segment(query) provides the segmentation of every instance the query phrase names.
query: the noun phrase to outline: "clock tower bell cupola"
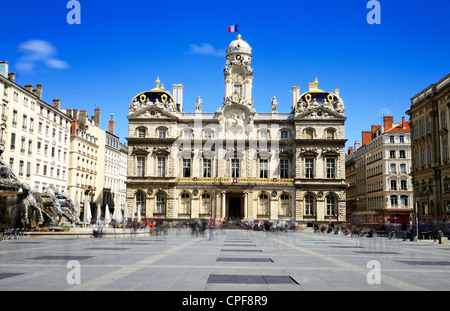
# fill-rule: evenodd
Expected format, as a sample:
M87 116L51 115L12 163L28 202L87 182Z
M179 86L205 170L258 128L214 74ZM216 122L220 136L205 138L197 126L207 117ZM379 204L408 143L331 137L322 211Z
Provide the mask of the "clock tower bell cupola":
M253 70L251 66L252 53L252 49L246 41L242 40L241 35L238 35L236 40L232 41L229 45L226 51L226 66L224 70L225 90L225 100L230 99L234 102L239 102L239 103L252 105L252 90Z

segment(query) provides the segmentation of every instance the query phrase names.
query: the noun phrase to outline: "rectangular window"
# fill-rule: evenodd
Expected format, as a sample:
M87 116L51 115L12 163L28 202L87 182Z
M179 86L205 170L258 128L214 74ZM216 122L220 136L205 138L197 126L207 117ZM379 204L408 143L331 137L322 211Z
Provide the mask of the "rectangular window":
M326 162L326 170L327 178L335 178L335 159L327 159Z
M401 180L401 190L407 190L407 181L405 180Z
M160 129L159 132L159 138L166 138L166 130L164 129Z
M397 153L393 150L391 150L390 153L390 158L395 158L396 157L395 153Z
M283 159L281 160L280 161L280 178L289 178L289 160Z
M268 178L268 160L266 159L260 159L260 178Z
M165 157L158 157L157 174L158 177L165 177Z
M240 177L239 176L240 167L239 166L239 159L231 159L231 177L236 178Z
M145 157L137 157L137 167L136 165L137 171L137 176L145 176Z
M306 159L305 160L305 178L314 178L314 159L310 158Z
M183 159L183 177L191 177L191 159Z
M15 133L11 133L11 141L10 148L11 150L15 150L15 145L16 135Z
M19 162L19 176L23 176L24 172L23 173L24 166L24 162L25 161L21 160Z
M397 190L397 185L396 180L391 180L391 186L390 190Z
M211 168L212 164L211 163L211 159L203 159L203 177L209 178L210 176L211 178Z
M406 174L406 164L400 164L400 173L402 174Z
M400 150L399 153L399 158L406 158L406 154L405 150Z
M234 85L234 92L236 92L240 95L242 96L242 86L241 84L238 84Z

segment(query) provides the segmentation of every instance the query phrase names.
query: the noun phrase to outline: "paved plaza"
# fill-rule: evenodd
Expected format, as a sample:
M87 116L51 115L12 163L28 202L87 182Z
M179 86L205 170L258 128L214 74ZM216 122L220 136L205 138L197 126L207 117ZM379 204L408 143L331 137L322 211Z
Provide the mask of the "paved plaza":
M193 236L190 229L173 229L166 237L142 235L135 237L130 235L115 237L109 235L103 238L47 237L17 239L0 242L0 290L5 291L174 291L404 291L437 291L450 289L450 244L436 244L431 241L410 242L399 239L356 237L308 232L279 233L241 230L216 230L211 241L207 231L205 236Z

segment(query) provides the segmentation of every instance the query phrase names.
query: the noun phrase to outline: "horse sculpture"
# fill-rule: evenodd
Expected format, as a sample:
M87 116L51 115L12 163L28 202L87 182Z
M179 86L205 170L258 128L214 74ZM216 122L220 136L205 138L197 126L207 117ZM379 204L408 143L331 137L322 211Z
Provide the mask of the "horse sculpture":
M30 208L34 210L34 211L38 213L38 223L39 225L43 224L44 220L41 210L38 206L36 200L33 195L29 186L27 183L23 183L22 186L23 193L21 202L23 207L22 220L23 225L25 226L29 225L29 210Z
M66 219L73 223L78 220L72 201L60 193L55 187L49 186L45 190L40 196L45 213L52 221L54 225L59 225L63 217L68 218Z

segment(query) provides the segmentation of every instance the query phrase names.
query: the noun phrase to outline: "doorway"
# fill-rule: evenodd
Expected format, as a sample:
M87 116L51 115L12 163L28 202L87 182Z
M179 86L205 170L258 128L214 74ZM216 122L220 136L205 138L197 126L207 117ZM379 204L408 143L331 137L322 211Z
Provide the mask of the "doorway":
M232 196L228 198L228 218L235 219L242 219L243 215L242 214L242 197L240 196Z

